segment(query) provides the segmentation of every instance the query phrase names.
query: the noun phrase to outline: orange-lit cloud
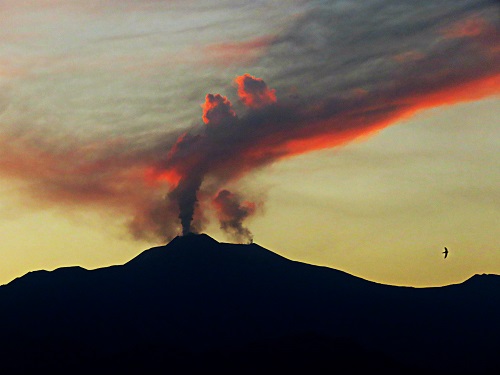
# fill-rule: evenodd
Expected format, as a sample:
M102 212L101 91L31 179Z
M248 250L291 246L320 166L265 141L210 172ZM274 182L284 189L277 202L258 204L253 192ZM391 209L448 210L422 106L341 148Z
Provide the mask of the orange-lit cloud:
M238 89L238 95L241 101L247 106L253 108L258 108L266 106L276 102L275 89L269 89L263 80L252 76L249 74L245 74L234 79Z
M229 100L225 97L218 94L206 94L205 102L202 106L203 110L202 118L205 124L218 124L231 119L236 116L235 112L232 110L232 106Z

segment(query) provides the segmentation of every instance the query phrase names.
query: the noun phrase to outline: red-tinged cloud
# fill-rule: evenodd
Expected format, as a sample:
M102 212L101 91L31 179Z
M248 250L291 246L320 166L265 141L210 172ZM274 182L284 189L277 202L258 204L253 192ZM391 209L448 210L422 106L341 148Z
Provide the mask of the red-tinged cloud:
M123 218L134 238L156 241L160 238L172 238L180 232L176 204L165 199L165 190L169 189L170 183L163 180L164 176L155 175L159 169L151 167L156 159L154 150L134 150L126 140L110 140L96 141L85 144L78 142L63 145L58 142L56 136L48 137L41 133L33 133L31 137L24 134L0 134L0 172L3 176L20 182L19 189L23 194L25 206L32 208L47 208L62 207L64 212L89 208L100 209L104 217L112 219Z
M489 32L492 30L492 26L483 18L478 16L474 16L455 22L450 26L443 29L442 33L445 38L453 39L458 38L476 37Z
M203 110L202 118L205 124L213 124L215 125L220 124L226 121L229 121L236 116L235 112L232 109L232 105L229 100L225 97L218 94L206 94L205 102L202 106Z
M259 59L272 44L275 38L272 36L264 36L244 41L217 43L208 45L204 47L203 52L208 61L217 65L227 66L229 64L249 64Z
M260 108L272 104L276 102L275 89L269 89L264 81L249 74L245 74L234 79L238 89L238 95L241 101L247 106L253 108Z
M218 192L218 193L213 200L213 204L215 208L217 217L220 223L220 228L232 236L235 241L242 242L252 242L253 236L249 229L243 226L243 221L254 214L256 210L256 204L248 201L243 201L239 195L233 193L225 189Z
M410 61L414 61L422 59L425 57L421 52L415 51L406 51L393 56L393 59L401 63Z

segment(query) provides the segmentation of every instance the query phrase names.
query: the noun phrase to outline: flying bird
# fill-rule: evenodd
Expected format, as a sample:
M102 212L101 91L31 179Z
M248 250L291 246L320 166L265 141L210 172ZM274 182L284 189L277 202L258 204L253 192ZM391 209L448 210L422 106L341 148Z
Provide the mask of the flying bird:
M448 250L445 246L444 249L446 250L443 251L444 257L445 259L447 256L449 251Z

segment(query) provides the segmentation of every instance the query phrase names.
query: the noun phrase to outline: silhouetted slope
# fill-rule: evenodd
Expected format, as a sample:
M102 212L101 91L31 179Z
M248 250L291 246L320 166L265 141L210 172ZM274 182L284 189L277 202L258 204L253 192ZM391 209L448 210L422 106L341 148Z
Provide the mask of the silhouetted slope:
M228 371L242 365L261 373L267 365L293 368L327 364L334 369L376 369L396 373L413 369L471 373L499 369L500 335L500 277L495 275L475 276L461 284L438 288L415 288L388 286L367 281L337 270L291 261L257 245L240 245L219 243L206 235L188 235L176 238L167 245L147 250L126 264L89 271L78 267L62 268L51 272L43 271L32 272L0 288L1 359L7 368L18 366L25 372L27 366L53 368L72 365L91 373L97 366L108 371L161 366L173 370L180 367L195 369L197 363Z

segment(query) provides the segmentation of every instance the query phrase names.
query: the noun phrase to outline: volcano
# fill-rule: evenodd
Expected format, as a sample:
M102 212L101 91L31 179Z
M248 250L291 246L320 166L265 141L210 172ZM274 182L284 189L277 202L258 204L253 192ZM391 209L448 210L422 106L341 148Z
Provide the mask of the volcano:
M300 370L309 373L364 372L465 374L496 373L500 368L500 275L476 275L460 284L429 288L400 287L375 283L338 270L293 261L255 244L223 244L204 234L189 234L174 239L166 245L146 250L125 264L91 270L73 267L31 272L0 287L0 358L4 374L16 373L23 374L44 371L48 373L185 373L207 371L236 374L253 373L282 373Z

